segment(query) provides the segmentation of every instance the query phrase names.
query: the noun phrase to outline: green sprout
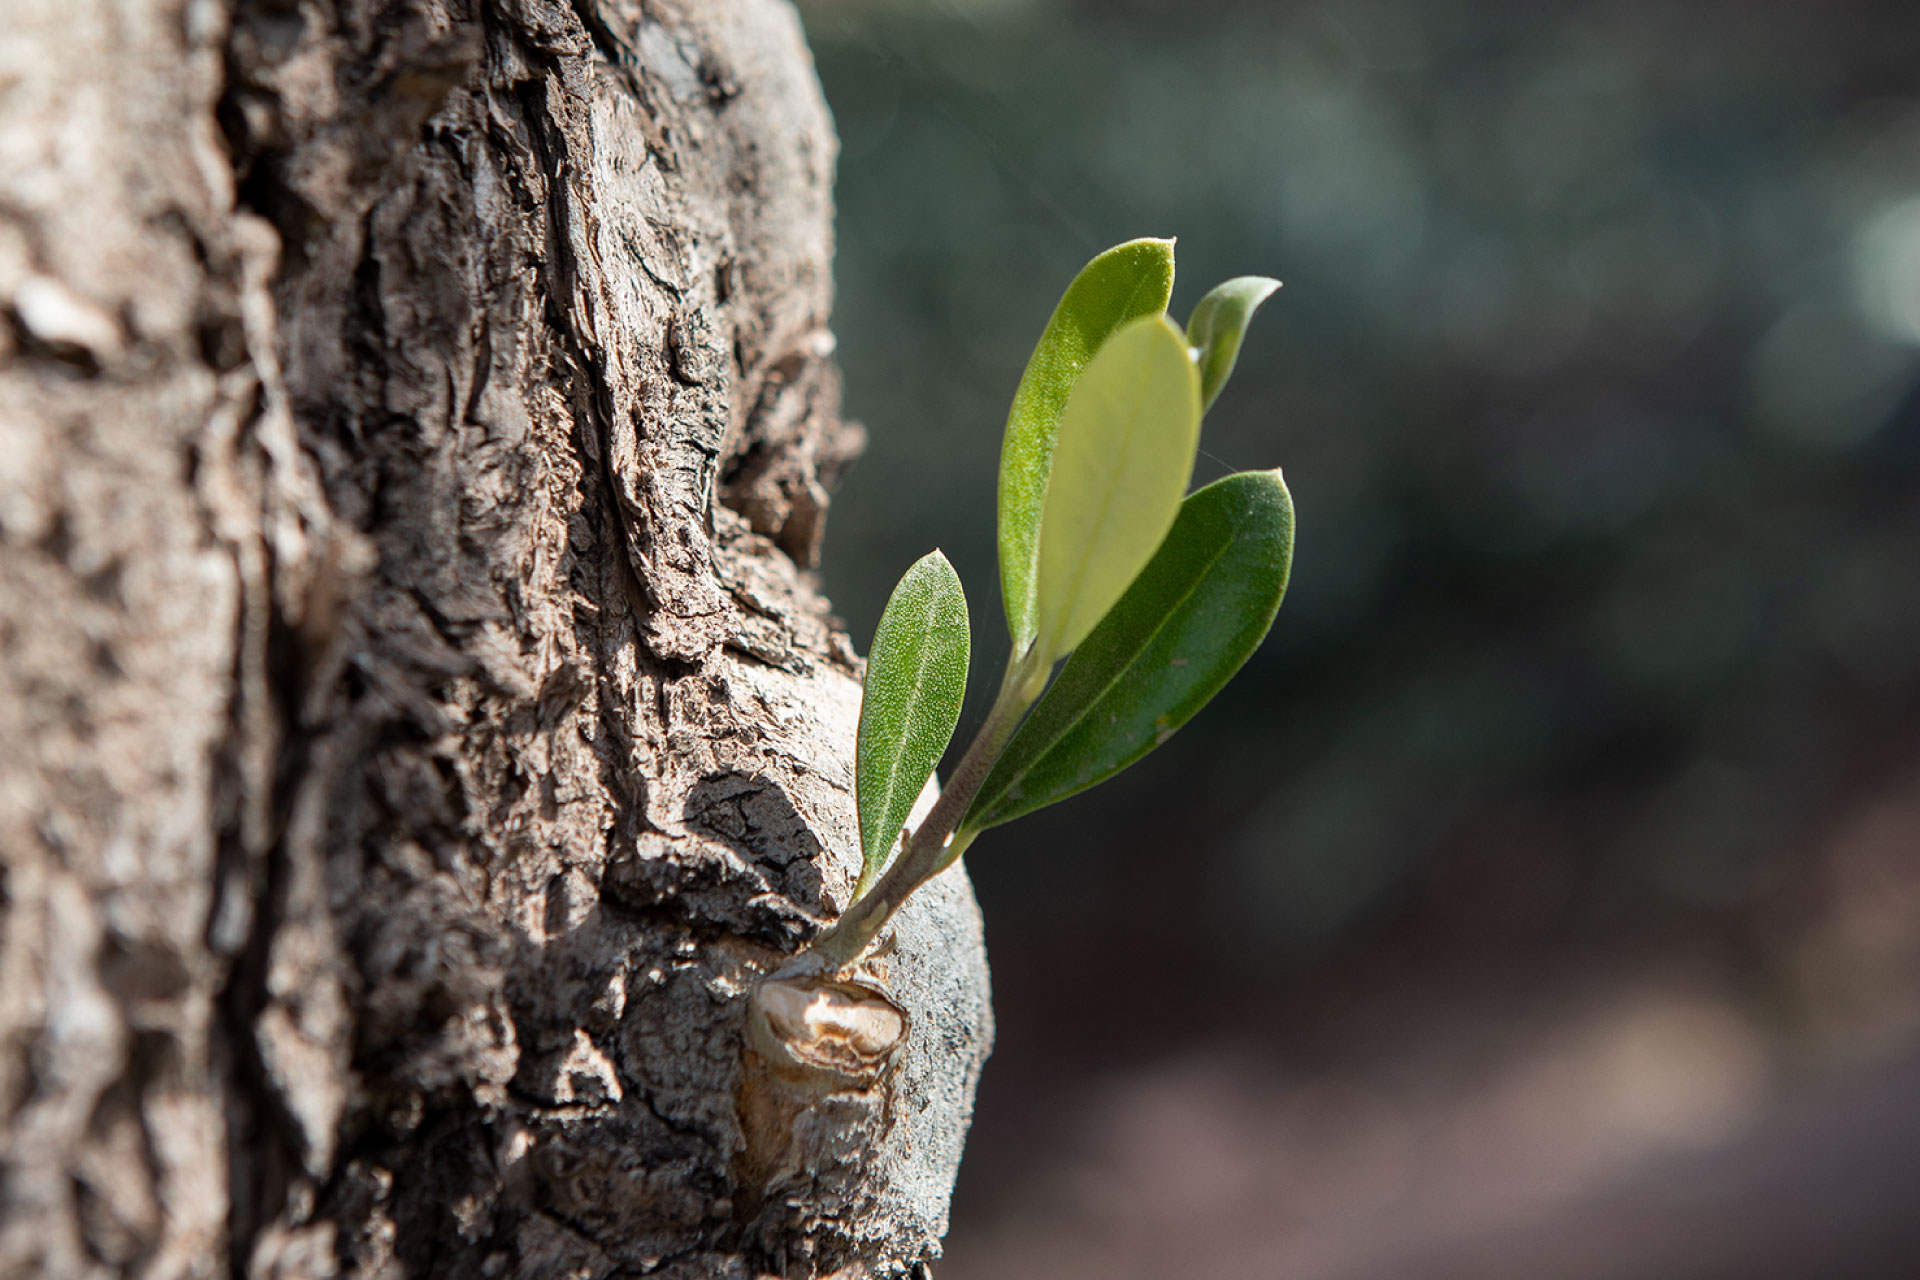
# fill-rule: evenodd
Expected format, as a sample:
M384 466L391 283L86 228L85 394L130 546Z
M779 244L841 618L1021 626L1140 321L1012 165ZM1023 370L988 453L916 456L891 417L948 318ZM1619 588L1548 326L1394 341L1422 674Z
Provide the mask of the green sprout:
M969 666L969 613L959 577L938 550L913 563L891 594L871 647L858 733L855 782L864 867L848 910L795 961L798 968L837 973L860 957L912 892L959 858L981 832L1102 782L1161 744L1227 683L1265 637L1281 602L1290 572L1294 522L1291 500L1278 470L1236 473L1187 495L1202 417L1232 372L1247 324L1279 282L1259 276L1231 279L1202 298L1183 333L1164 314L1173 285L1173 241L1139 238L1097 255L1072 281L1041 336L1014 396L1001 452L998 537L1000 578L1013 653L990 712L930 811L908 830L909 815L957 727Z

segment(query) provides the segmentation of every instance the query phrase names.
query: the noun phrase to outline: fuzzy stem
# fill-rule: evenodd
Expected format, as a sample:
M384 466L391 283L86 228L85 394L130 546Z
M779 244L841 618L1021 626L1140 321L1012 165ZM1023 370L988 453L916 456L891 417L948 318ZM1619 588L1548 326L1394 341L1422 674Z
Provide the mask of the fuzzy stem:
M1032 649L1009 668L993 706L931 810L906 841L901 854L866 893L857 900L827 932L818 937L794 963L800 967L838 972L859 957L913 891L958 858L977 832L954 833L1023 716L1044 689L1051 665L1039 662L1036 649Z

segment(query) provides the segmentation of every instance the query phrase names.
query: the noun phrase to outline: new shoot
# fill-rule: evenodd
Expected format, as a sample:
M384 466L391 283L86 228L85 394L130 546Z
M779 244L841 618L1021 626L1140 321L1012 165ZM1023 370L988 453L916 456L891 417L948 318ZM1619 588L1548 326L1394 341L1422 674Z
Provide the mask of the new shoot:
M836 974L858 960L913 891L956 861L983 831L1086 789L1125 768L1162 743L1220 690L1265 638L1287 587L1293 543L1293 507L1278 470L1235 473L1188 494L1202 419L1233 371L1247 323L1279 283L1259 276L1230 279L1200 300L1183 331L1165 315L1173 283L1173 241L1140 238L1097 255L1071 282L1039 340L1014 396L1000 455L998 563L1012 653L991 709L930 811L908 830L909 813L955 733L969 666L968 608L958 575L937 550L911 565L892 593L871 647L858 732L855 781L863 866L850 909L782 972Z

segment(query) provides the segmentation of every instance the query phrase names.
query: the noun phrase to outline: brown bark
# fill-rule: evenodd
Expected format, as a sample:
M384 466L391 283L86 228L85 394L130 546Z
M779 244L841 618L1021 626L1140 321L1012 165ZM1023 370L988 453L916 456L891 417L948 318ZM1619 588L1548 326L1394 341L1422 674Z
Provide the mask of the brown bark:
M906 1042L877 1072L767 1079L745 1036L746 993L841 907L858 863L849 778L859 663L809 578L831 482L858 442L839 417L829 331L832 134L793 14L780 0L143 0L5 0L0 149L0 1147L0 1272L10 1275L906 1275L934 1256L990 1022L977 915L962 876L946 876L902 917L892 950L865 972L908 1016Z

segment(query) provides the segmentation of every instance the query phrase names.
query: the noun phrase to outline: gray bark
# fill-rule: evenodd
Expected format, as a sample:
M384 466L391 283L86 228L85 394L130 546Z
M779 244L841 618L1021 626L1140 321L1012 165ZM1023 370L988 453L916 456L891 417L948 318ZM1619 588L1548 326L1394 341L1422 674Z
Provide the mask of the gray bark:
M823 1066L747 1030L754 984L841 909L858 864L850 769L860 664L809 577L833 477L857 448L829 357L832 131L791 9L761 0L0 0L0 1013L0 1274L57 1276L897 1276L936 1257L974 1085L992 1033L977 912L961 873L933 885L845 991L906 1027L862 1062Z

